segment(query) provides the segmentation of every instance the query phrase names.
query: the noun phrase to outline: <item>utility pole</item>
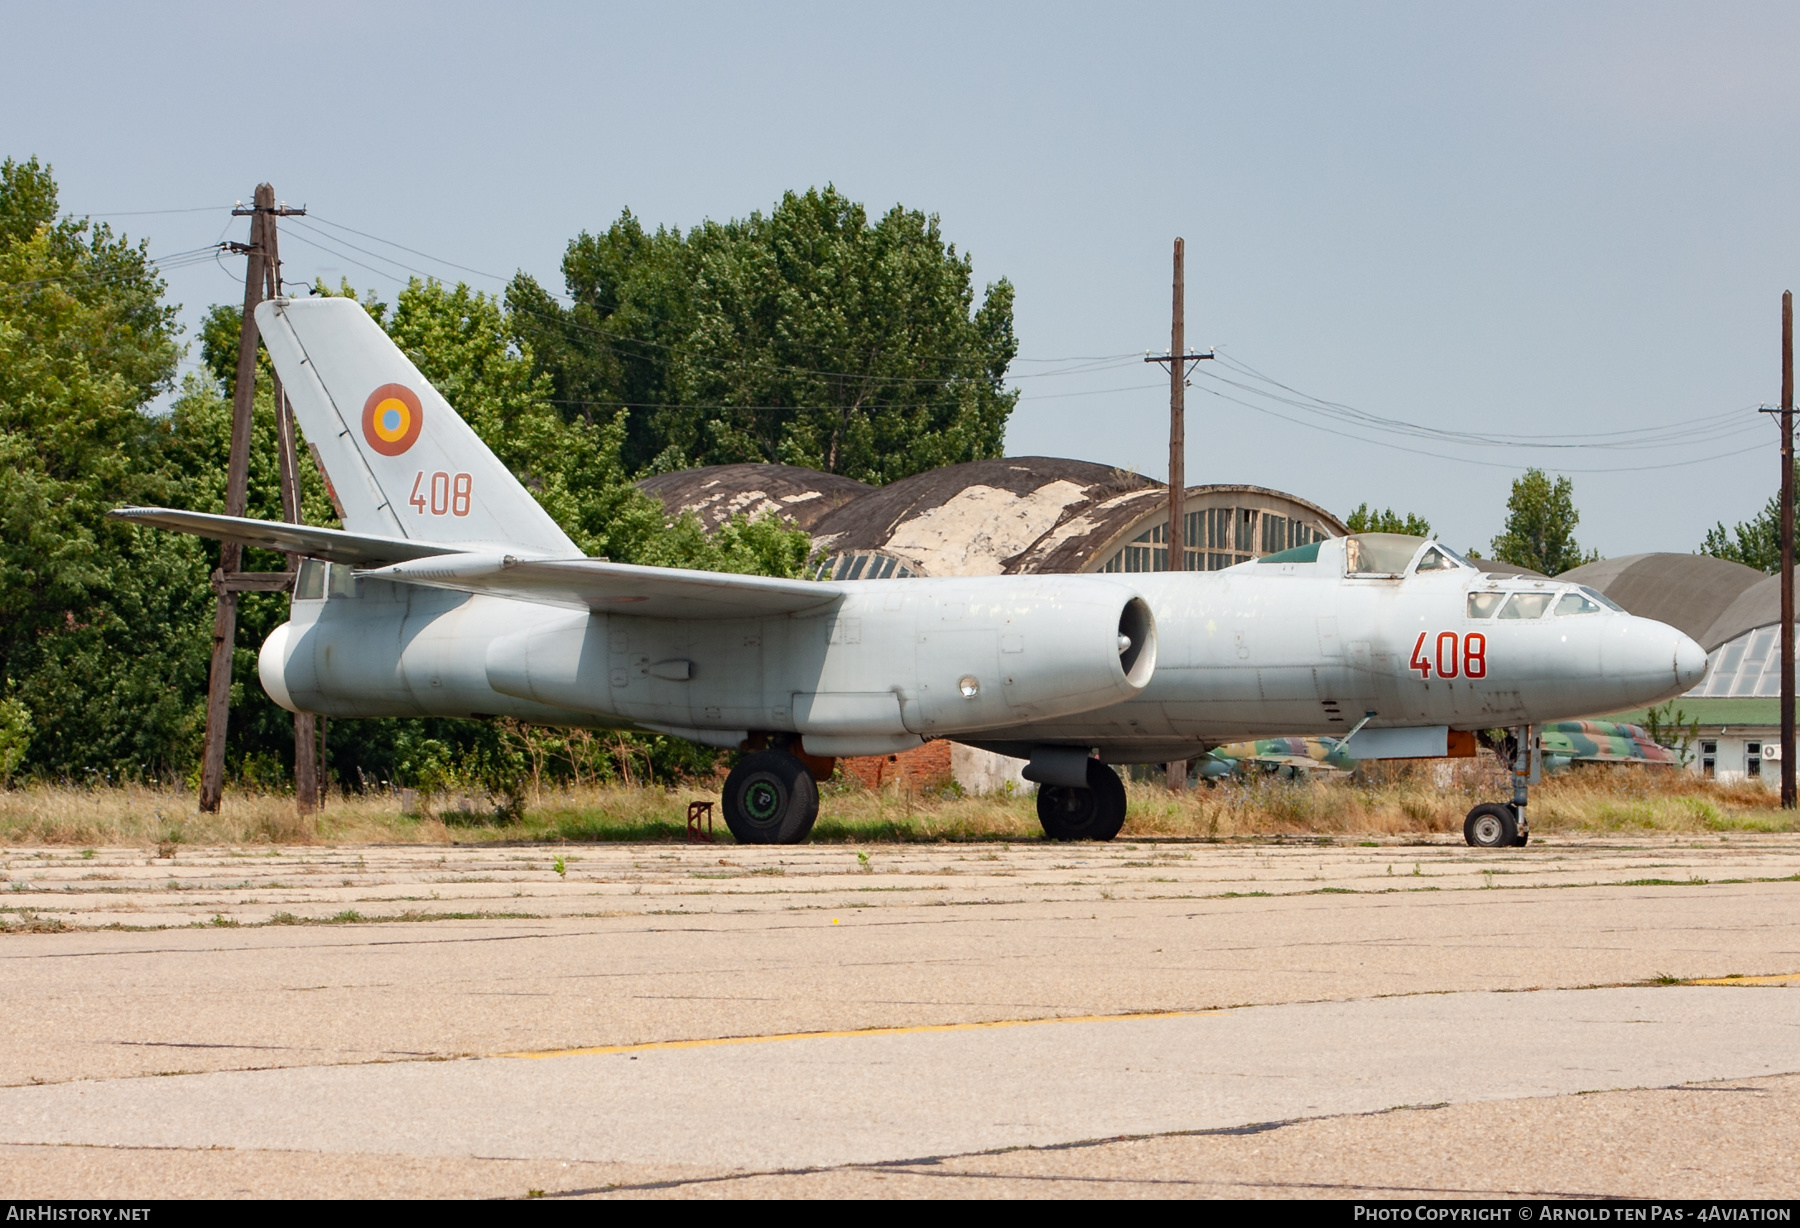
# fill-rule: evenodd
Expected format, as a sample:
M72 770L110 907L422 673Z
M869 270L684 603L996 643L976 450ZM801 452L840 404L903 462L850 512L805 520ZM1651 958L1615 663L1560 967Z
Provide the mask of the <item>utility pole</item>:
M1146 355L1146 363L1168 363L1170 377L1169 518L1166 534L1169 570L1185 571L1185 387L1192 362L1214 358L1213 353L1193 354L1185 348L1185 306L1184 239L1176 236L1173 246L1173 274L1170 348L1166 356ZM1185 760L1166 764L1168 786L1172 789L1185 788L1187 769Z
M249 459L258 337L253 310L266 294L273 296L281 290L275 218L306 212L276 205L273 188L267 183L257 186L251 208L236 207L233 215L251 217L249 243L230 246L247 257L247 262L224 511L227 516L242 517L247 509ZM293 557L286 572L248 573L241 570L242 546L229 540L221 545L220 566L211 579L217 597L207 704L199 809L215 813L221 804L238 593L248 591L278 591L292 587ZM284 514L289 521L298 523L300 502L291 412L277 382L275 389ZM297 799L303 814L316 807L316 772L312 717L296 717L296 752L305 744L304 760L297 752L297 775L304 761L307 780Z
M1795 718L1795 539L1793 428L1794 390L1793 363L1793 297L1790 290L1782 294L1781 477L1781 687L1780 708L1781 730L1781 806L1790 810L1796 808Z

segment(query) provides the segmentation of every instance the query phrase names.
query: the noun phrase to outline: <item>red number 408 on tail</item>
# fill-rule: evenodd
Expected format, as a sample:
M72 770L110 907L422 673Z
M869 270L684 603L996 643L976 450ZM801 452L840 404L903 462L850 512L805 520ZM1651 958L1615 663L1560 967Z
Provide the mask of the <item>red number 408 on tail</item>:
M1428 649L1428 641L1432 641L1431 633L1422 631L1415 642L1409 667L1426 679L1432 678L1434 669L1438 678L1453 679L1460 675L1472 679L1484 678L1487 671L1485 635L1476 631L1461 636L1455 631L1439 631Z

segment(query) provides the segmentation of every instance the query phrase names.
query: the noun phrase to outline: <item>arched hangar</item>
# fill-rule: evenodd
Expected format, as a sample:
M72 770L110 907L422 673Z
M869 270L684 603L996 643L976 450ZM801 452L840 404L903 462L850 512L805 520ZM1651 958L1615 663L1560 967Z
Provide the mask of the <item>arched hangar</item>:
M1074 459L1023 457L970 462L931 470L876 488L826 473L779 465L726 465L660 475L639 483L674 515L693 510L710 529L732 513L755 515L774 512L792 517L812 535L820 557L816 575L842 579L1047 573L1168 571L1167 487L1139 474ZM1348 531L1337 517L1303 498L1262 487L1220 484L1189 487L1185 495L1185 570L1216 570Z

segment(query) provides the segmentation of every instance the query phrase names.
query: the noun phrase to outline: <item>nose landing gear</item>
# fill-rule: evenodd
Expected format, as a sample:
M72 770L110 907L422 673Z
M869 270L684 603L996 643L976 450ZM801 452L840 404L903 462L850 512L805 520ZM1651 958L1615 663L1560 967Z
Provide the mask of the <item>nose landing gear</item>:
M1511 769L1513 796L1510 804L1486 803L1474 807L1465 818L1464 832L1466 844L1480 848L1524 847L1529 842L1529 827L1526 812L1529 785L1536 778L1533 728L1523 727L1514 731Z

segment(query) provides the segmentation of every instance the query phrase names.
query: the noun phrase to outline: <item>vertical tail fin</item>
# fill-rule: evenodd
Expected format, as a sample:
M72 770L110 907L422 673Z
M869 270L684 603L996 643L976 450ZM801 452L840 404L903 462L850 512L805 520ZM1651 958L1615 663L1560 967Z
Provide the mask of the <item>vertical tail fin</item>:
M271 299L256 307L256 322L304 433L316 449L341 505L345 529L354 532L481 547L505 547L543 556L570 557L582 553L358 303L346 298Z

